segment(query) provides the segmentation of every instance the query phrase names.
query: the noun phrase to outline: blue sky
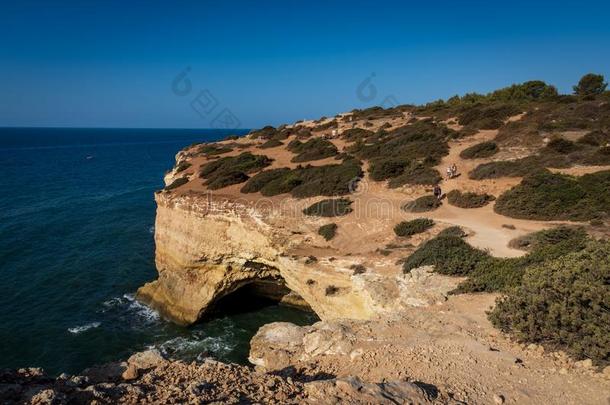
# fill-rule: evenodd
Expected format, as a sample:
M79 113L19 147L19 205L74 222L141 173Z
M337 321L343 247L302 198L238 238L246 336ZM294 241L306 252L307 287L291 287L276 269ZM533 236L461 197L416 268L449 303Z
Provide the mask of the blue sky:
M610 76L610 4L602 2L457 2L266 1L192 1L34 1L0 2L0 126L160 127L204 128L217 125L216 116L230 112L240 127L249 128L313 118L382 103L386 98L403 103L420 103L472 91L485 92L516 82L542 78L567 93L583 73L594 72ZM189 67L190 92L181 96L172 91L172 80ZM368 77L376 92L358 92L358 88Z

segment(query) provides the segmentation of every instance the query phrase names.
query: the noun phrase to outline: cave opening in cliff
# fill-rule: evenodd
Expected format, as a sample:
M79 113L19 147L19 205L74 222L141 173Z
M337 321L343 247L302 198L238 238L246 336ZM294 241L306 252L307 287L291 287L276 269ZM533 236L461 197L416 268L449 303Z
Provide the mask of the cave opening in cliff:
M274 278L257 279L248 282L226 295L216 301L208 312L208 317L212 318L260 311L270 307L280 307L307 312L313 317L317 318L310 306L297 294L288 288L282 277L272 277Z

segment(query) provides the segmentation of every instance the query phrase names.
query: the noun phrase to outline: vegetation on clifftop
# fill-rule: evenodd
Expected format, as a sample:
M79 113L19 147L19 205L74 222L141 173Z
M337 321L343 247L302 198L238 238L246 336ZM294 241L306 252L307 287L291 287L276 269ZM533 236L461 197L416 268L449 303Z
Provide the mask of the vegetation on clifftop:
M340 164L317 166L300 166L294 169L284 168L261 172L251 178L244 186L241 191L245 193L260 192L265 196L272 196L290 192L295 197L300 198L318 196L328 196L345 195L351 192L362 175L361 162L352 158L347 158Z
M544 220L575 220L580 221L609 216L610 212L610 171L603 171L576 177L553 173L546 171L542 171L525 177L520 184L505 192L497 199L494 209L500 214L516 218Z
M304 209L303 213L308 216L330 217L343 216L349 214L352 210L351 205L353 201L343 198L337 199L325 199L315 203Z
M424 232L435 225L434 221L430 219L426 218L418 218L410 221L403 221L398 224L394 227L394 231L397 236L402 237L406 237L411 236L415 234Z
M241 183L249 179L248 173L256 172L271 164L271 159L261 155L254 155L248 152L246 152L234 157L226 157L215 160L208 163L203 166L200 171L200 177L207 180L204 184L210 189L214 190L225 187L229 185Z
M516 258L498 258L490 256L487 252L474 248L460 237L447 234L441 234L423 244L410 256L404 262L403 269L407 272L414 268L426 265L434 265L436 272L447 275L468 276L469 278L457 288L456 292L486 292L504 291L519 284L524 271L529 266L557 258L570 252L579 251L585 247L587 240L587 235L581 228L558 227L553 229L542 231L531 235L531 245L528 253L524 256Z
M508 290L506 295L499 299L495 307L490 314L490 319L494 325L503 331L511 333L523 341L549 345L554 349L563 349L578 359L592 359L597 365L604 366L610 364L610 259L610 242L592 242L585 249L565 254L558 258L542 262L527 268L519 284Z

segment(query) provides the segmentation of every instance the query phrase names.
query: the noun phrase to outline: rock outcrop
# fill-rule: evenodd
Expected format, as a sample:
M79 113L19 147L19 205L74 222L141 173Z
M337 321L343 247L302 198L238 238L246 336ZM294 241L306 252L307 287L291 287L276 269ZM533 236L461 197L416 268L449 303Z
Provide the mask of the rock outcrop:
M180 403L199 404L208 403L323 404L336 403L359 404L365 403L378 404L425 404L435 402L427 392L415 384L403 381L393 381L381 383L366 383L355 377L309 381L300 381L297 375L292 377L255 372L250 368L233 364L226 364L209 359L199 363L188 363L166 360L153 350L133 355L128 361L101 366L95 370L89 370L80 375L71 376L63 374L56 378L49 377L40 369L0 370L0 402L7 405L20 404L45 405L80 404L157 404ZM122 377L115 370L125 370Z
M394 312L404 305L426 305L444 298L449 290L453 289L459 280L434 274L425 269L408 275L389 277L373 274L354 274L350 267L356 260L352 257L335 258L330 256L341 252L332 251L325 257L313 258L294 252L307 241L306 233L300 231L301 225L298 218L293 218L270 207L257 207L255 203L216 195L195 193L180 195L160 191L155 197L158 206L155 226L156 264L159 274L158 279L140 288L136 297L177 323L190 324L201 318L217 300L246 285L257 283L277 284L279 289L285 286L285 293L278 299L296 305L308 305L322 319L370 319L382 313Z

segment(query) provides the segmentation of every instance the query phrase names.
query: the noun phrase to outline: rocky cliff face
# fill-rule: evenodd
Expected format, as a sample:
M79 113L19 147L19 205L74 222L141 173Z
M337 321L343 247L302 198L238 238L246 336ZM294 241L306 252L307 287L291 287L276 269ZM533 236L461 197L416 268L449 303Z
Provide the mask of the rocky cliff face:
M350 257L318 257L314 259L305 255L295 254L298 248L307 242L307 235L299 230L299 221L269 209L259 208L248 202L215 195L190 193L179 195L164 191L156 194L157 214L155 226L156 264L159 274L158 279L140 288L137 297L177 323L190 324L201 318L217 300L246 285L263 282L276 284L279 288L288 287L281 299L293 304L308 305L323 320L342 318L369 319L383 313L393 312L403 305L423 305L444 299L445 294L457 284L455 279L430 274L426 271L392 277L383 277L377 274L356 274L348 268L355 260Z

